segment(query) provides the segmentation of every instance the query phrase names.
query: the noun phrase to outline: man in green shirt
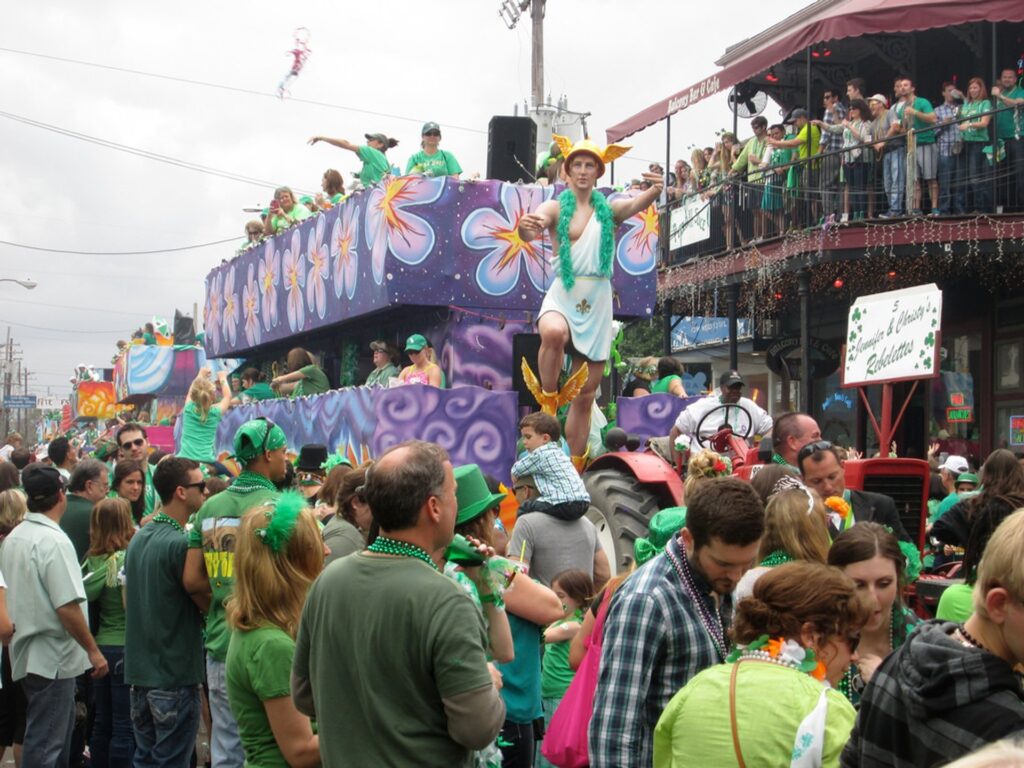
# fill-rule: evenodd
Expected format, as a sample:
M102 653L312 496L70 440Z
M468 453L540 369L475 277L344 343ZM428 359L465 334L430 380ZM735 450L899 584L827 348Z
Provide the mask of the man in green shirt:
M799 160L806 160L819 154L821 134L821 129L810 122L810 115L806 109L798 108L791 112L789 122L793 127L795 134L792 138L778 139L766 138L767 145L779 149L796 149ZM799 170L800 186L807 191L817 189L819 172L817 161L795 167ZM812 223L816 218L818 207L816 201L806 194L805 211L803 215L805 225Z
M429 443L410 440L386 452L367 474L364 492L381 534L368 550L333 562L311 587L300 622L292 671L292 695L298 710L318 720L322 763L333 768L396 765L424 768L466 768L472 764L471 752L491 744L501 729L506 712L486 659L487 638L481 614L457 584L436 567L453 536L457 510L456 480L444 449ZM489 593L480 599L498 600Z
M146 475L146 480L144 490L145 516L152 514L156 508L157 496L153 484L153 469L148 460L150 451L150 446L147 433L144 427L135 423L128 423L123 425L117 430L115 438L119 449L118 459L133 459L139 462L144 468Z
M390 379L398 377L400 372L396 362L398 358L398 353L396 349L388 345L386 341L378 340L370 343L374 368L365 381L364 386L382 386L387 387Z
M1007 67L1002 70L999 85L993 87L991 92L995 107L1004 109L996 114L996 137L1003 140L1007 167L1005 174L1008 180L1007 185L1004 212L1024 212L1024 89L1018 85L1016 69Z
M206 501L196 515L189 533L189 549L185 564L184 581L189 594L211 593L211 600L206 622L207 678L213 727L211 750L213 765L242 767L244 758L236 724L228 702L225 678L225 663L230 634L225 615L225 601L231 596L234 582L234 542L241 519L247 511L277 498L279 494L274 484L285 477L287 461L287 440L282 429L267 418L257 418L244 423L238 429L233 440L234 454L245 469L227 489Z
M916 95L916 86L911 78L905 77L901 80L902 99L894 107L896 115L903 124L907 133L913 131L916 144L915 156L917 181L914 190L914 203L911 215L922 215L922 182L927 181L928 185L932 214L938 214L938 151L934 129L927 128L936 123L937 119L930 101ZM908 156L907 163L913 159Z
M765 236L765 217L761 207L763 192L764 175L760 168L763 163L767 145L768 122L764 116L756 116L750 123L754 136L747 140L739 156L732 166L732 173L745 174L748 186L743 187L745 206L754 211L754 237L759 240Z
M125 682L131 685L131 708L136 747L135 760L137 765L185 765L191 755L198 729L200 710L199 687L203 680L202 611L209 607L209 593L204 590L191 594L185 587L183 573L189 545L183 526L202 505L206 494L202 471L195 461L172 456L159 463L153 476L162 505L161 512L134 535L125 556L125 597L126 621L124 634Z
M108 467L98 460L89 458L80 461L71 475L67 497L67 509L60 521L60 526L72 541L79 564L83 561L90 546L90 520L93 506L105 497L110 489Z

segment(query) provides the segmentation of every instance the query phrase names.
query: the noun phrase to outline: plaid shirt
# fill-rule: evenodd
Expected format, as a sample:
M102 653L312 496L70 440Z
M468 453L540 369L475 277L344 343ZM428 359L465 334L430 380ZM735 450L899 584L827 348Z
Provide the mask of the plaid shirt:
M614 595L604 629L603 653L589 734L590 768L648 768L652 765L654 728L663 711L677 691L702 670L724 661L699 615L670 559L662 552L625 581ZM715 609L710 587L702 577L691 569L695 584L712 615ZM722 599L721 617L726 628L731 621L732 598L727 596ZM678 537L674 537L666 547L677 558L686 558L686 553Z
M940 156L952 156L954 147L962 141L959 122L935 129ZM948 104L944 102L934 109L938 124L957 119L960 111L959 104Z
M554 504L575 501L591 501L582 479L569 458L557 443L549 442L520 458L511 468L511 475L517 477L531 476L536 483L540 495L539 500Z
M822 153L838 150L842 147L842 141L843 137L842 133L833 133L824 129L821 134L820 142L819 146ZM833 111L825 110L822 120L827 126L836 125L840 124L847 116L847 110L845 106L837 102L834 106Z

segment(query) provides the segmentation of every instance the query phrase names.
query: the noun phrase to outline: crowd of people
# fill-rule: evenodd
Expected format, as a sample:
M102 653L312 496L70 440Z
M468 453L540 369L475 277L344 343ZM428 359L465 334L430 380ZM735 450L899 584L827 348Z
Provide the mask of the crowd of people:
M321 445L304 445L293 465L284 431L266 417L246 421L233 434L233 454L243 471L228 484L209 477L200 464L202 430L175 455L152 456L144 426L124 423L116 432L117 454L107 463L54 440L38 458L13 434L0 454L0 637L4 642L0 740L25 766L187 766L204 720L212 766L675 766L692 765L907 766L1008 764L979 756L1022 729L1024 710L1017 670L1024 661L1024 568L1024 467L1010 451L996 450L975 474L964 456L932 456L938 490L927 533L945 560L957 561L964 582L943 594L936 619L924 620L904 600L921 563L891 498L845 487L845 451L822 440L816 420L804 413L785 414L764 425L772 458L747 482L732 476L727 458L696 446L685 454L685 506L660 510L630 557L612 564L587 513L592 498L564 448L558 419L538 411L520 423L521 452L503 485L473 464L456 466L438 445L410 440L357 467ZM222 377L220 398L208 377L199 377L190 397L189 424L228 407L233 394ZM720 381L732 405L742 384L730 371Z
M790 229L825 223L931 215L961 215L998 212L1010 213L1024 211L1024 93L1017 68L1006 67L991 89L982 77L971 77L965 89L952 80L945 83L934 101L919 95L912 77L896 77L888 94L885 87L872 94L863 78L851 78L842 93L837 87L824 89L819 119L803 108L792 109L782 123L772 124L762 115L750 121L752 136L741 143L733 132L723 131L714 145L694 149L689 160L677 159L667 187L670 200L701 199L709 203L725 248L783 234ZM916 180L911 198L907 199L907 175ZM663 172L658 163L650 170Z

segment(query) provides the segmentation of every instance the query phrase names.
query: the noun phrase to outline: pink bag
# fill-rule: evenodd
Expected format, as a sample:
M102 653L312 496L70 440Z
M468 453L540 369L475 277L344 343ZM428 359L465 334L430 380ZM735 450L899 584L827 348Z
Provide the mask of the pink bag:
M553 716L542 744L541 752L548 761L559 768L585 768L589 766L588 733L593 711L593 702L598 681L603 641L603 628L611 598L607 595L599 609L591 636L586 640L587 650L579 668Z

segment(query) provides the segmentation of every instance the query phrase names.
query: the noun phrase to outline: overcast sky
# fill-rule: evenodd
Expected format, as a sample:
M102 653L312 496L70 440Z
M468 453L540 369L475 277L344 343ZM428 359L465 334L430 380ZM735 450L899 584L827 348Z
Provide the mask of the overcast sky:
M421 122L434 119L442 125L443 147L455 153L467 173L486 170L487 123L493 114L510 114L530 96L530 17L525 14L513 32L497 16L500 0L378 0L371 2L140 3L105 0L89 2L6 3L0 47L271 93L287 70L294 28L309 28L313 53L290 93L335 108L212 88L0 51L0 112L236 174L304 189L317 188L324 169L336 166L348 179L358 167L354 155L322 144L309 148L305 141L314 133L360 140L364 132L384 131L403 142L388 155L401 166L417 148ZM41 247L87 251L137 251L186 246L242 236L246 207L257 207L270 198L271 189L155 162L0 116L0 240ZM590 134L603 141L604 129L712 73L726 47L758 32L807 4L803 0L735 1L726 6L670 0L549 0L545 23L545 93L568 96L570 109L592 112ZM32 377L30 392L67 395L69 376L77 363L108 365L116 342L151 317L203 304L205 274L234 251L232 244L150 256L89 256L40 253L0 244L0 277L32 278L40 284L34 291L0 282L0 345L8 323ZM710 143L716 130L732 123L724 95L695 106L673 121L673 158L688 155L690 145ZM639 173L650 159L665 158L664 124L632 137L633 151L617 163L617 180Z

